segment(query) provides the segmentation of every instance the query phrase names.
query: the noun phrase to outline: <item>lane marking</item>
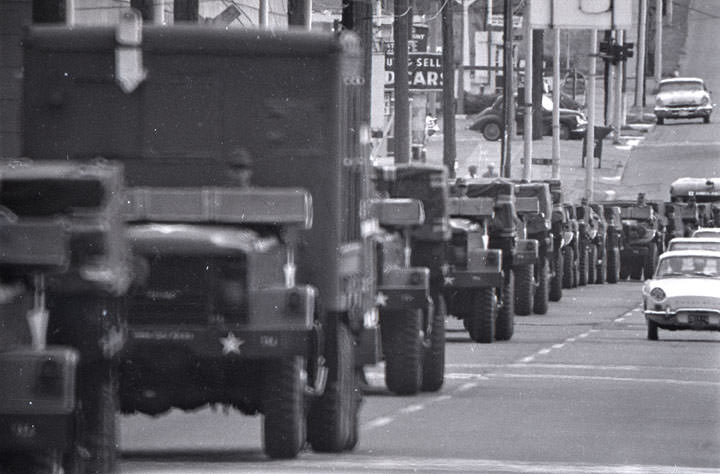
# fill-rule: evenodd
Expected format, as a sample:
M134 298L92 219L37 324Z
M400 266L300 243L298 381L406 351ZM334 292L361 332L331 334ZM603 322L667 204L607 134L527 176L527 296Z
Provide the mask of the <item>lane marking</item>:
M535 358L535 356L533 355L525 357L524 358L519 360L523 363L532 362Z
M395 420L391 417L380 417L369 421L361 426L361 430L362 429L368 430L385 426L393 422Z
M543 355L547 354L552 350L549 348L545 348L540 350L536 353Z
M237 472L238 468L246 472L296 473L309 471L328 472L362 472L367 473L400 472L470 472L524 474L668 474L717 474L717 468L694 467L672 465L606 464L547 462L483 459L433 458L401 456L379 456L375 454L362 454L335 456L325 456L308 453L295 460L266 462L214 462L210 464L205 462L179 461L158 463L128 459L122 461L122 472L126 474L227 474L231 472Z
M625 320L625 318L623 317L619 317L615 319L614 322L621 322Z
M720 382L680 380L678 379L662 379L640 378L621 377L570 375L546 374L521 374L493 373L488 375L493 378L527 378L562 380L589 380L602 381L623 382L646 383L651 383L677 385L701 386L708 387L720 387Z
M569 343L575 342L577 339L574 337L569 337L571 338L567 338L565 341Z
M589 332L585 332L587 333L583 333L577 336L579 338L585 338L589 336Z
M664 365L645 365L641 366L631 365L603 365L581 364L542 363L527 364L523 363L491 364L453 363L455 364L447 364L445 368L468 369L507 368L547 368L551 369L555 368L569 370L577 369L590 370L621 370L626 371L649 370L674 370L684 372L715 373L720 374L720 368L684 367L686 366L671 367Z
M421 404L414 404L403 408L399 410L401 412L399 413L407 414L417 412L422 410L426 407L425 406Z
M473 382L469 382L462 385L455 391L460 392L462 392L470 390L478 386L478 383Z
M559 344L555 344L551 347L554 349L560 349L565 346L565 343L557 343Z

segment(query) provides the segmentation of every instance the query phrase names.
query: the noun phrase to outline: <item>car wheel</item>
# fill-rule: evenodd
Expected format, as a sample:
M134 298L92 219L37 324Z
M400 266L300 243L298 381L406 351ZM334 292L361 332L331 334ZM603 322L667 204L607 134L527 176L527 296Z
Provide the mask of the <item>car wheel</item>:
M560 139L564 140L568 140L570 137L570 129L568 125L564 124L560 124Z
M483 128L482 133L484 138L489 141L496 141L500 139L502 133L501 128L499 124L495 122L488 122Z
M649 320L647 322L647 339L655 341L658 340L658 327L656 322Z
M710 123L710 115L708 115L703 117L703 121L705 124Z
M660 117L657 117L657 125L663 125L664 123L664 118Z

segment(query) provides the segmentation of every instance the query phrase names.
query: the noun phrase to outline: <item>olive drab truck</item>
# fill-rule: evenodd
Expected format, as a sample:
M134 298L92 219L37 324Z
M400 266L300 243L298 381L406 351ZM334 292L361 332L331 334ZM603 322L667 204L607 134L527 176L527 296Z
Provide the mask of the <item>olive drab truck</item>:
M572 235L571 243L563 248L563 288L574 288L578 286L579 274L579 261L580 247L579 243L580 237L579 224L575 205L564 201L563 206L567 213L569 224L569 229Z
M579 275L579 285L599 283L604 283L604 275L606 232L606 224L599 204L592 204L588 202L586 198L582 198L581 202L576 209L579 224L580 248Z
M556 179L551 179L543 181L548 183L552 201L551 231L553 238L553 246L550 263L549 300L555 302L560 301L562 297L564 262L563 257L568 251L567 247L571 245L574 234L571 228L571 223L567 209L563 205L563 195L560 181Z
M514 328L507 328L507 322L499 321L498 307L502 301L497 294L503 290L502 250L489 248L489 224L494 215L495 198L489 197L470 197L466 195L467 183L461 179L450 184L450 194L449 209L452 237L448 250L448 268L446 272L445 294L451 314L461 319L471 338L474 342L491 343L496 339L505 340L512 336L502 333Z
M494 305L496 305L497 319L495 323L495 340L510 340L514 334L515 294L516 270L537 259L537 242L533 240L525 240L518 238L519 228L519 221L516 214L516 201L514 184L506 179L497 178L493 179L468 180L464 195L471 200L483 198L492 199L492 215L490 219L480 221L488 234L481 237L481 241L488 240L486 247L499 253L502 273L502 280L495 289ZM489 251L486 255L487 270L493 270L495 253Z
M397 168L393 166L375 166L375 181L376 191L379 195L374 204L381 230L377 237L377 284L382 352L385 362L385 380L389 391L398 394L414 394L420 391L438 391L444 382L444 352L445 348L444 325L445 314L441 307L436 311L430 280L432 275L429 267L413 265L413 229L419 229L425 222L425 208L421 200L410 198L389 198L392 185L397 176Z
M433 392L439 390L444 383L445 355L445 319L447 310L442 289L443 279L442 272L446 261L445 246L450 237L447 210L448 196L445 184L447 173L444 167L415 163L375 166L375 190L386 204L381 208L387 216L380 219L380 224L388 230L395 229L395 237L386 238L384 248L378 251L378 273L382 274L378 288L382 345L386 366L386 383L389 389L397 393ZM421 209L423 215L421 220L417 212Z
M621 257L621 253L623 249L623 228L620 207L608 205L603 205L602 208L607 230L606 237L606 281L609 283L616 283L620 280Z
M352 35L317 34L301 31L236 30L193 26L143 26L130 15L117 27L31 27L25 41L25 128L43 132L26 137L28 157L85 160L100 156L123 162L127 187L127 235L133 250L134 281L128 297L128 340L121 357L119 398L122 412L158 415L172 408L190 410L210 404L235 408L245 414L264 414L264 450L272 458L293 458L307 441L315 451L336 452L351 449L358 443L361 365L376 362L378 335L375 301L373 223L367 129L357 110L362 84L362 58L358 39Z
M552 203L548 184L540 182L529 183L516 183L517 210L521 223L521 231L524 238L531 241L537 242L537 258L534 263L516 271L515 288L515 310L517 315L546 314L548 310L549 294L549 285L552 253L555 245L551 231Z
M130 267L122 220L123 174L121 166L101 161L81 164L65 160L65 154L57 154L58 161L10 160L0 164L0 271L3 289L3 335L0 339L0 463L0 471L16 473L107 473L115 470L118 357L127 336L121 299L130 282Z
M670 198L676 213L680 214L683 222L684 236L688 236L699 227L720 227L720 178L702 178L685 177L675 180L670 186Z

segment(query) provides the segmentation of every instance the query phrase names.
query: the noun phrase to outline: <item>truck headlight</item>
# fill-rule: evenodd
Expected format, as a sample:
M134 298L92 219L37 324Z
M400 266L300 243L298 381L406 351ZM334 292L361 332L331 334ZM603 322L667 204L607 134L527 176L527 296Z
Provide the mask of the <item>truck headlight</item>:
M657 99L656 97L655 105L658 107L663 107L664 105L663 101L659 96Z

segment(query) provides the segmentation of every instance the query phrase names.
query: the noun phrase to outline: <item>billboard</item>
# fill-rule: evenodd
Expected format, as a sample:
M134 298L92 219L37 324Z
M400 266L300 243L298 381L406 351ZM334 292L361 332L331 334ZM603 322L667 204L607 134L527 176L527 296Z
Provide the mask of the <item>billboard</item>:
M409 53L408 66L408 73L409 87L410 91L442 91L443 86L442 63L442 53ZM395 83L394 64L394 56L391 54L385 54L385 89L393 88Z
M564 29L630 29L632 24L632 0L533 0L530 5L531 9L531 23L533 28L541 29L554 27Z

